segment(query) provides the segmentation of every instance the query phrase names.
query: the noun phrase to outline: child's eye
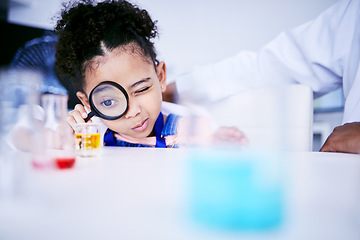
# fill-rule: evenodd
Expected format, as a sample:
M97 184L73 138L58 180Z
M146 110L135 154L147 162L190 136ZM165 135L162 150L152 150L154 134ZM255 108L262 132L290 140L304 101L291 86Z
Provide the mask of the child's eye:
M148 90L150 87L145 87L135 92L137 94L142 93Z
M109 107L113 105L115 102L115 100L111 99L107 99L109 100L105 100L101 102L101 105L105 107Z

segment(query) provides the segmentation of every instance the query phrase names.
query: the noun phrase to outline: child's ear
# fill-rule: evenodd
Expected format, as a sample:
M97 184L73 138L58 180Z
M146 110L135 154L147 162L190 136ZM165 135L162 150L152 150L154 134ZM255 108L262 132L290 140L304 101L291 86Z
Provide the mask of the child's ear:
M89 101L85 93L78 91L76 94L76 95L78 98L87 109L90 110L90 106Z
M156 68L157 72L157 76L159 80L161 88L161 92L164 93L166 89L166 65L164 61L163 61L159 62L159 63Z

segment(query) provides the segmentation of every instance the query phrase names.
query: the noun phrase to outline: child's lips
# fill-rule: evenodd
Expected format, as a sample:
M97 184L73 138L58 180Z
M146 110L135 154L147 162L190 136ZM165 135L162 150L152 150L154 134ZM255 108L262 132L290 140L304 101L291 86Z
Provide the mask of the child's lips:
M147 128L149 121L148 117L147 119L144 120L144 121L133 128L131 129L136 132L141 132L143 131Z

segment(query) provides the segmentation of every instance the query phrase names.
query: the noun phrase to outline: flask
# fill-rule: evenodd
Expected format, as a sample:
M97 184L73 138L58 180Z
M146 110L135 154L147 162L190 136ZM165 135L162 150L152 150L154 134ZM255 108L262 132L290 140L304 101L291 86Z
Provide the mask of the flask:
M38 135L38 145L35 150L34 159L35 166L44 167L54 165L61 169L66 168L71 168L75 163L74 140L73 142L74 136L70 126L66 123L68 95L44 93L41 97L41 104L44 111L44 121Z

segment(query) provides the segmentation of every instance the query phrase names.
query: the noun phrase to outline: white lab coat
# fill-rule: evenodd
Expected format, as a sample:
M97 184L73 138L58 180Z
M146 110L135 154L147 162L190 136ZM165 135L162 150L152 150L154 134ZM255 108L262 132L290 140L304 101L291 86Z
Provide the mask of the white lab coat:
M190 93L194 101L216 101L240 92L250 87L273 85L281 83L297 83L310 85L313 90L315 98L343 86L344 95L346 100L345 104L343 122L360 121L360 74L359 70L360 44L360 0L340 0L315 19L289 31L284 32L257 52L242 51L235 56L224 60L213 65L201 67L191 72L178 77L176 81L177 87L180 94Z

